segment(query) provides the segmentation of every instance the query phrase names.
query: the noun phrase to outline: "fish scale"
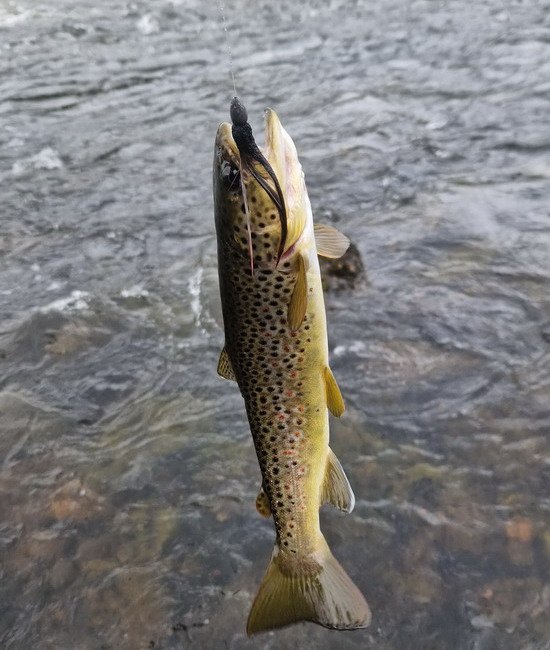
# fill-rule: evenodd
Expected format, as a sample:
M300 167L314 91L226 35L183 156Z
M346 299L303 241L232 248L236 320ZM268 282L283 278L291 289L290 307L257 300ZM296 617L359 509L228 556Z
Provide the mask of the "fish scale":
M233 258L237 263L226 269L220 266L220 280L223 284L223 308L227 334L226 345L245 404L263 479L263 486L268 497L277 532L277 540L282 552L295 553L306 545L307 535L294 536L297 527L303 534L306 527L314 528L321 499L305 499L304 485L320 463L314 445L310 444L310 431L329 428L321 426L323 420L328 420L326 405L305 397L310 393L322 395L324 388L320 371L310 364L305 364L306 345L310 356L322 356L311 349L323 324L313 311L317 301L311 301L300 332L290 330L286 316L289 298L296 280L292 269L270 270L258 269L252 277L244 259Z
M335 257L341 255L349 243L345 237L328 226L318 231L320 249L316 246L310 205L294 145L272 110L267 112L265 157L256 146L243 107L238 115L242 152L232 137L231 126L224 122L217 131L214 162L214 195L220 291L226 341L217 368L221 375L236 381L242 394L262 476L261 489L256 502L260 514L273 516L276 537L273 555L251 610L247 627L250 634L307 619L333 629L350 629L368 626L371 614L362 595L330 551L320 530L319 507L326 501L347 512L353 508L354 496L340 464L329 447L329 409L338 416L345 410L341 394L329 368L325 309L317 253ZM275 188L268 184L276 173Z

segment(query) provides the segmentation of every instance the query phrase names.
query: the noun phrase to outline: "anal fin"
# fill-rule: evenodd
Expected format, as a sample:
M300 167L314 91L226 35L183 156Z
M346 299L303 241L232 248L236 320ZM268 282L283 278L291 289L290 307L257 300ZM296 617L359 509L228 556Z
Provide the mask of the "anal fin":
M306 264L302 255L298 255L298 260L297 277L289 304L287 317L291 330L297 330L301 325L305 316L307 305L307 287Z
M355 504L355 498L352 489L344 471L338 459L332 450L329 448L324 479L321 490L321 503L329 503L346 512L351 513Z
M229 380L236 381L236 378L231 361L226 348L224 345L219 358L217 369L218 374L222 377Z
M327 366L324 370L324 374L326 390L327 404L328 409L334 416L339 417L342 415L345 410L345 404L339 387L330 368Z
M325 224L314 224L314 232L317 254L324 257L336 259L342 257L347 250L350 244L350 240L342 233L332 226Z

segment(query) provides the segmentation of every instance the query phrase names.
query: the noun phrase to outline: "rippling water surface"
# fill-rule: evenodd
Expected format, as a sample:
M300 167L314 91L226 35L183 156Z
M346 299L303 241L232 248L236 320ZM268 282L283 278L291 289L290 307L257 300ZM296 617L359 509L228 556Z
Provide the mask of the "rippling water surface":
M271 648L539 650L550 647L550 455L548 441L550 430L550 4L546 1L436 1L226 2L237 84L258 133L264 106L275 107L298 146L315 214L351 235L365 265L365 280L326 294L332 363L348 402L346 416L332 423L333 446L350 476L358 501L352 516L323 512L323 527L335 552L365 593L375 614L370 630L336 634L307 624L246 640L243 625L273 544L272 524L259 518L253 505L260 479L239 393L214 373L222 342L211 196L211 161L215 128L227 115L231 84L221 22L215 3L179 0L157 2L0 0L0 369L0 645L5 649Z

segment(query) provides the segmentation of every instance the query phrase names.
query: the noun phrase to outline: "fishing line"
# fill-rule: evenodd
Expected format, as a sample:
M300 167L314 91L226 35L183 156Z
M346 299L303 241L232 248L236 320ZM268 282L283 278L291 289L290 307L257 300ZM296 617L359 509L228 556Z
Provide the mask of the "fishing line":
M225 11L225 6L222 0L218 0L218 9L221 16L223 29L225 34L226 47L227 51L229 67L232 79L233 86L234 96L237 96L235 76L234 72L232 52L230 40L228 31L226 18Z
M250 262L250 270L252 276L254 273L254 259L250 216L246 188L244 180L243 167L242 160L239 160L240 171L239 175L245 213L247 236L248 249ZM233 84L234 98L237 98L236 82L235 78L232 53L225 12L225 8L223 0L217 0L218 9L221 16L223 29L225 34L226 47L228 58L229 67Z
M287 235L287 220L286 207L282 190L276 175L270 164L256 145L248 119L246 110L240 101L237 95L232 53L223 0L217 0L218 9L220 13L225 37L229 66L233 84L234 94L230 111L232 123L232 132L236 142L239 153L240 182L246 222L247 239L250 262L250 270L252 277L254 273L254 257L251 227L251 221L245 181L245 171L251 174L269 196L278 210L281 222L281 237L275 265L277 266L283 253ZM254 167L254 162L259 163L264 169L273 182L275 189L271 188L269 184Z

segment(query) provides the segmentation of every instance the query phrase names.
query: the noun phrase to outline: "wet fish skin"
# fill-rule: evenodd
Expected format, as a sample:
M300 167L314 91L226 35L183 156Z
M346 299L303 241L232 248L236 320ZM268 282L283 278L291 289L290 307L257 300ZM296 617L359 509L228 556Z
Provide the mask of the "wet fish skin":
M324 501L351 512L355 499L341 466L330 449L328 408L339 416L345 406L329 366L325 310L311 208L295 147L273 111L267 111L265 156L278 178L285 200L287 231L282 234L280 216L272 198L257 179L259 174L269 183L269 176L258 161L247 162L256 168L247 172L227 122L220 125L216 138L214 161L214 196L220 290L226 340L218 368L223 376L236 380L244 400L262 476L262 487L256 503L261 514L273 516L277 536L273 556L251 609L247 629L249 634L286 625L299 620L311 620L329 628L348 629L368 626L371 614L363 596L332 555L319 527L319 509ZM331 228L323 231L325 252L333 257L347 248L345 238ZM252 272L249 259L251 242L254 261ZM283 235L285 248L277 265Z

